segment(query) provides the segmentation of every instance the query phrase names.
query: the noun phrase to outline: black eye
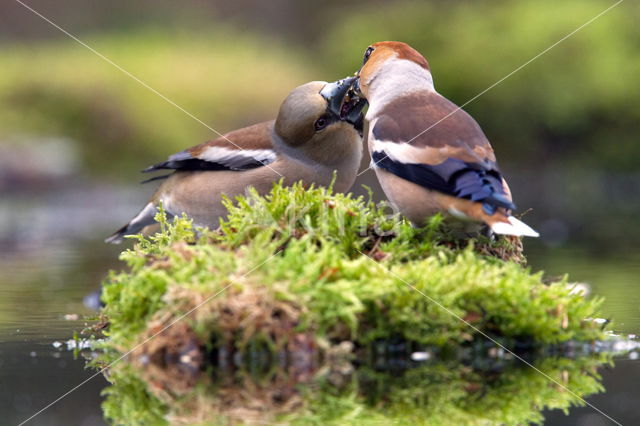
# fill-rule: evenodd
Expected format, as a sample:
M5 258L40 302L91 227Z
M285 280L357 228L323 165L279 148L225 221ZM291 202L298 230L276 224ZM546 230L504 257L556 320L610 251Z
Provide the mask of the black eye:
M314 124L314 127L316 131L319 131L325 128L329 122L325 117L319 117Z
M374 49L373 47L368 47L368 48L365 52L363 61L363 65L366 63Z

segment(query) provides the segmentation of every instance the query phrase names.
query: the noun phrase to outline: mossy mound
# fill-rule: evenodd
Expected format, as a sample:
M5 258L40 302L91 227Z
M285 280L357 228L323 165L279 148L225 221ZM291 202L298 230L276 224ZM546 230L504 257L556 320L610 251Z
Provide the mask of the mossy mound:
M602 390L596 368L608 359L597 354L574 360L559 357L545 358L542 348L576 347L595 348L591 343L606 336L600 325L586 319L598 316L599 300L587 299L572 290L566 279L551 283L526 268L520 241L514 238L455 240L439 216L420 229L367 200L299 184L289 188L276 184L265 198L250 190L245 197L226 201L229 214L217 230L195 229L185 217L168 222L163 212L157 216L162 232L150 237L137 236L135 246L120 255L130 270L111 274L103 286L104 316L109 322L101 364L117 359L121 353L135 348L128 361L109 368L110 387L105 390L104 414L114 423L143 424L206 424L265 420L327 424L359 423L368 420L414 423L427 419L437 425L453 421L474 424L540 422L543 408L563 408L582 403L579 397ZM487 335L526 357L556 382L556 385L506 352L505 358L491 353L499 349L486 339ZM416 362L415 353L428 361Z
M323 188L306 188L299 184L287 189L277 184L265 198L252 191L232 202L227 200L229 215L218 230L195 229L187 218L178 218L169 224L162 213L157 216L163 230L150 238L139 236L134 247L121 255L131 271L111 274L103 288L104 313L110 321L108 345L123 351L183 315L200 340L240 348L255 337L280 350L296 336L307 333L324 342L353 341L357 346L392 337L425 345L460 345L478 338L478 330L497 339L540 345L571 341L591 341L605 337L600 325L584 319L596 317L600 300L590 300L572 291L566 280L544 283L542 273L532 274L523 264L519 241L506 239L459 242L448 235L438 216L424 228L417 229L382 206Z

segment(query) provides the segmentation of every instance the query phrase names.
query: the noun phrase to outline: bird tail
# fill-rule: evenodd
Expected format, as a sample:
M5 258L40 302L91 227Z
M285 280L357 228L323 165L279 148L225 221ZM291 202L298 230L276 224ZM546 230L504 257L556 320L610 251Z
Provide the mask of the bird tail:
M539 233L523 222L516 218L512 216L508 216L506 221L496 221L490 224L490 227L493 232L497 234L519 236L538 237Z
M105 243L114 244L120 244L128 233L127 232L128 224L126 224L104 240Z
M106 243L117 244L121 243L126 235L131 235L139 233L145 227L154 223L155 219L154 218L157 210L155 205L150 202L128 223L119 229L105 240Z

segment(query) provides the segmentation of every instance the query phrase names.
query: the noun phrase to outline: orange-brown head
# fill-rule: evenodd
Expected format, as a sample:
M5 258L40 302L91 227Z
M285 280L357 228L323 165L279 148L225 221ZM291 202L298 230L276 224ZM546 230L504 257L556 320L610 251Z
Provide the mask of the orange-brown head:
M364 56L363 65L358 73L359 79L360 89L366 97L368 85L376 78L378 73L388 61L399 60L407 60L414 63L425 71L430 72L430 68L426 59L417 51L405 43L394 41L382 41L370 45L366 50Z

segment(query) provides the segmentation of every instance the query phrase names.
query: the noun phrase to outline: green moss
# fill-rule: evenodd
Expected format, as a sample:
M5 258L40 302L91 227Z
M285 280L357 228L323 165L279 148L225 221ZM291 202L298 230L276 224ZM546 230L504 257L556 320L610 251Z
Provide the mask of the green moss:
M229 216L216 231L193 229L188 219L179 218L168 224L161 211L157 219L162 223L162 233L146 238L138 235L136 245L122 254L122 259L130 266L130 271L112 274L104 285L105 313L110 321L110 345L124 349L135 343L151 318L176 316L210 296L216 309L235 300L239 294L263 293L274 300L297 307L296 331L309 332L328 340L351 340L363 344L391 336L398 336L423 344L461 343L477 337L477 332L459 319L464 319L482 332L498 337L545 344L574 340L589 341L604 337L600 327L583 319L596 316L600 300L589 300L572 293L566 279L546 285L541 273L534 274L517 263L482 254L511 243L500 240L494 243L469 242L462 249L460 241L452 243L436 216L426 228L416 229L405 221L370 202L322 188L304 188L301 184L289 189L276 185L264 199L251 190L235 204L228 200ZM188 318L197 328L210 335L221 331L211 307L203 306Z
M113 420L118 424L143 425L155 425L164 423L164 417L167 411L166 405L152 395L148 389L148 385L142 378L138 376L130 365L122 364L114 373L110 379L118 384L117 386L107 387L101 394L106 397L107 402L102 405L105 418Z
M510 368L505 374L495 375L495 368L470 368L468 362L440 360L420 368L384 375L363 368L340 385L327 378L325 368L314 368L312 392L297 387L269 368L269 357L255 356L257 352L308 354L307 350L318 351L331 370L331 350L350 340L363 359L375 359L380 342L409 341L412 348L427 348L437 355L473 351L486 340L478 330L507 345L523 342L538 350L551 344L589 342L606 337L599 325L584 319L597 316L600 302L572 293L566 279L545 284L541 273L533 274L522 265L521 247L516 240L454 242L438 217L419 230L381 206L345 194L332 194L331 189L276 184L268 195L260 198L254 190L234 201L226 200L229 214L217 230L195 229L185 216L168 223L162 210L157 216L162 232L149 237L135 236L136 245L120 255L130 270L111 274L103 286L104 314L109 318L104 363L151 337L151 343L138 346L130 358L147 368L132 368L127 364L111 369L112 386L106 392L105 413L115 423L164 423L166 413L183 422L194 423L193 412L204 418L232 419L247 414L247 407L266 407L259 412L283 421L325 424L375 420L408 423L427 418L443 425L452 419L465 423L482 423L489 420L510 424L540 421L543 408L566 408L581 401L573 394L561 391L532 368ZM605 359L588 357L578 360L551 358L534 361L536 367L581 396L601 390L595 367ZM217 348L241 354L259 366L223 380L224 370L201 364L203 359L219 359L211 354ZM176 359L197 347L207 349L186 375L183 364L166 365L168 355ZM243 377L265 369L267 377L248 385ZM204 368L213 369L204 384L196 385L192 376L202 376ZM189 312L187 317L166 332L157 332ZM475 364L487 354L469 357ZM159 359L161 367L153 367L153 359Z

